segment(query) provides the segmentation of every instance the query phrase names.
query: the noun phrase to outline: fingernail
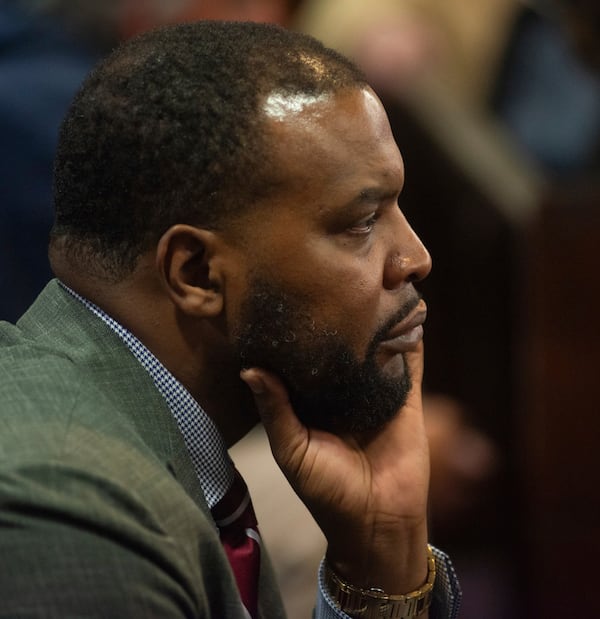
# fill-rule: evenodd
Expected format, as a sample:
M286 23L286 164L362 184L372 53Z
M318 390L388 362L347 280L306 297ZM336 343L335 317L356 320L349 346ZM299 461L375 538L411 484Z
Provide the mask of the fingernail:
M241 373L241 377L246 383L255 395L259 395L265 393L265 385L263 380L258 376L250 371L244 371Z

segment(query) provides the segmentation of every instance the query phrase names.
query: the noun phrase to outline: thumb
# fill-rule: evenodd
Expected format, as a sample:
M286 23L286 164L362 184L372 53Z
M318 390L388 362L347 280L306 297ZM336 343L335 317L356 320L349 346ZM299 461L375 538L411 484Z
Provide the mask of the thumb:
M270 443L272 452L281 467L306 438L307 431L296 416L291 405L286 388L278 377L264 370L256 368L244 369L240 374L242 380L246 383L253 393L254 399Z
M407 404L412 404L420 407L422 398L422 388L424 365L424 349L423 342L420 342L414 351L408 352L405 356L412 385L407 402Z

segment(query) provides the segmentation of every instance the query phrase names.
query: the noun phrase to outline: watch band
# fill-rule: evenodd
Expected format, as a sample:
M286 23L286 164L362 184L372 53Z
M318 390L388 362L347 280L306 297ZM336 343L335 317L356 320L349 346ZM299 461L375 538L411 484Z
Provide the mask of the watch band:
M347 583L334 573L326 562L324 572L326 585L330 596L338 608L352 617L359 619L413 619L419 616L430 606L433 595L433 587L436 573L435 560L432 549L428 545L428 573L426 582L418 589L409 593L401 595L395 595L387 594L378 588L363 589Z

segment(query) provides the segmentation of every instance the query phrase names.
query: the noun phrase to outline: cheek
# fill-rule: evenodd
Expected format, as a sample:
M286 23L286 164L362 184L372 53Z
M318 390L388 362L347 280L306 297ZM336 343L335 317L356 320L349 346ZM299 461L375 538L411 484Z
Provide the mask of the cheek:
M328 237L314 239L309 233L302 235L298 233L282 243L280 237L274 237L266 253L257 255L257 261L261 265L254 270L276 288L298 300L304 311L311 316L317 326L330 333L337 332L359 357L363 355L378 328L388 317L383 306L384 294L381 251L359 252L355 249L341 247ZM297 237L311 239L301 244L294 242Z
M244 262L239 262L235 268L230 269L223 291L224 296L225 308L224 316L225 320L225 328L228 333L233 334L240 330L244 319L241 315L242 309L253 293L252 286L252 272L245 268Z
M339 273L330 281L330 285L325 289L320 286L314 291L313 304L315 311L315 319L325 325L329 331L337 331L346 341L358 356L362 358L379 326L385 321L386 317L381 310L381 302L382 286L374 276L367 277L354 274L349 277L347 273Z

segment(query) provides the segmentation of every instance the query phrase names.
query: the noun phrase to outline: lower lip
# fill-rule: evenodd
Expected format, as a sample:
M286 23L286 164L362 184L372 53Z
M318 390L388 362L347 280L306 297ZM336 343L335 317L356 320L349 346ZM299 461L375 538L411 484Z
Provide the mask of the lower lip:
M423 337L423 325L418 325L404 333L391 339L382 342L381 347L393 353L403 353L413 351L422 339Z

